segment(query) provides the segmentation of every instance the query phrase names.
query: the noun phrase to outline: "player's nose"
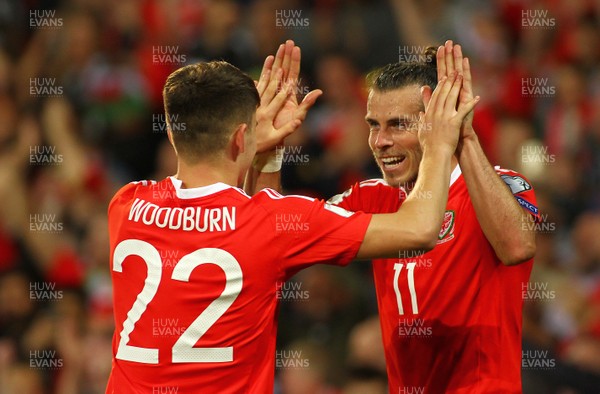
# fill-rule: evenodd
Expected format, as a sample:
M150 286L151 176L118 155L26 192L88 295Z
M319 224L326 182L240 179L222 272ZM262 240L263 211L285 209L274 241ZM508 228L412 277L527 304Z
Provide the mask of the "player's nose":
M393 145L393 141L390 132L386 129L388 128L384 128L377 133L374 143L374 146L379 149L391 146Z

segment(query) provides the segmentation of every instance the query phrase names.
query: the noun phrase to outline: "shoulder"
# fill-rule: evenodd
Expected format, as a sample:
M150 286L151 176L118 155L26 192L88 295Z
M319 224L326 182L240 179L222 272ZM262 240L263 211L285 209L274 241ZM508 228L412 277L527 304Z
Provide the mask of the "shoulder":
M511 190L512 194L517 194L528 191L533 190L533 187L529 180L523 175L515 171L508 169L501 168L500 166L495 166L494 169Z
M157 182L153 180L142 180L140 181L134 181L127 184L120 188L115 194L111 200L109 204L109 211L116 205L125 203L132 200L136 193L138 189L150 186L156 184Z
M385 189L394 189L386 183L383 179L377 178L375 179L370 179L366 180L356 183L350 188L345 191L330 198L328 201L333 204L339 204L345 200L352 198L357 198L360 196L367 195L378 192Z

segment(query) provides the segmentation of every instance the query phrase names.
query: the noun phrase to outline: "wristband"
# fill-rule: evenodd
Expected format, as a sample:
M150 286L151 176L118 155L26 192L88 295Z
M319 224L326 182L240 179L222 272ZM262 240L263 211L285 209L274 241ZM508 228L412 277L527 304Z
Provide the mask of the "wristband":
M272 173L280 171L282 167L283 157L283 148L277 148L274 150L257 154L254 159L253 164L253 168L257 170L262 173Z

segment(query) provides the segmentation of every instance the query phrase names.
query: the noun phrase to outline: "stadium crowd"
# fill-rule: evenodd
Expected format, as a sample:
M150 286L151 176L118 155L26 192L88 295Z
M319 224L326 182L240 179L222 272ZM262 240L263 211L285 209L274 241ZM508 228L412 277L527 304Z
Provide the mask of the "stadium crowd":
M264 58L290 37L302 48L302 75L295 89L300 96L317 87L325 91L300 129L286 140L282 177L284 193L300 193L327 199L361 180L380 177L367 144L365 75L375 67L391 62L419 60L428 45L439 45L449 38L461 44L472 65L476 93L482 97L473 122L491 163L524 173L533 183L544 222L538 224L537 251L531 281L524 289L523 385L525 393L592 393L600 378L600 32L600 2L592 0L495 0L491 1L397 0L267 0L263 1L201 0L113 0L11 1L0 4L0 242L0 393L103 394L110 369L113 324L106 206L115 192L128 181L162 178L175 173L175 157L167 140L161 93L166 76L180 66L200 60L224 59L257 78ZM318 265L301 273L280 288L281 312L277 352L276 391L283 394L344 393L386 393L385 363L369 264L354 263L346 269ZM156 323L159 331L170 325L165 321Z

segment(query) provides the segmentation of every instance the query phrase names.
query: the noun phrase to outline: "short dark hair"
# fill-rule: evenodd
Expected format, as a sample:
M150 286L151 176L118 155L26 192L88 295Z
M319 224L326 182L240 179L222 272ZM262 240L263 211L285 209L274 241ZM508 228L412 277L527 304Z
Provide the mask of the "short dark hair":
M185 162L194 163L204 157L211 156L224 149L233 130L240 124L245 123L252 129L255 127L251 123L260 99L253 80L247 75L234 66L224 61L213 61L211 62L202 62L185 66L171 73L167 79L163 91L164 106L167 124L172 132L174 145L179 155Z
M437 84L437 63L436 58L437 48L433 47L428 47L418 61L392 63L377 69L371 72L367 75L367 85L369 89L383 92L397 89L416 84L420 86L428 85L434 90Z

